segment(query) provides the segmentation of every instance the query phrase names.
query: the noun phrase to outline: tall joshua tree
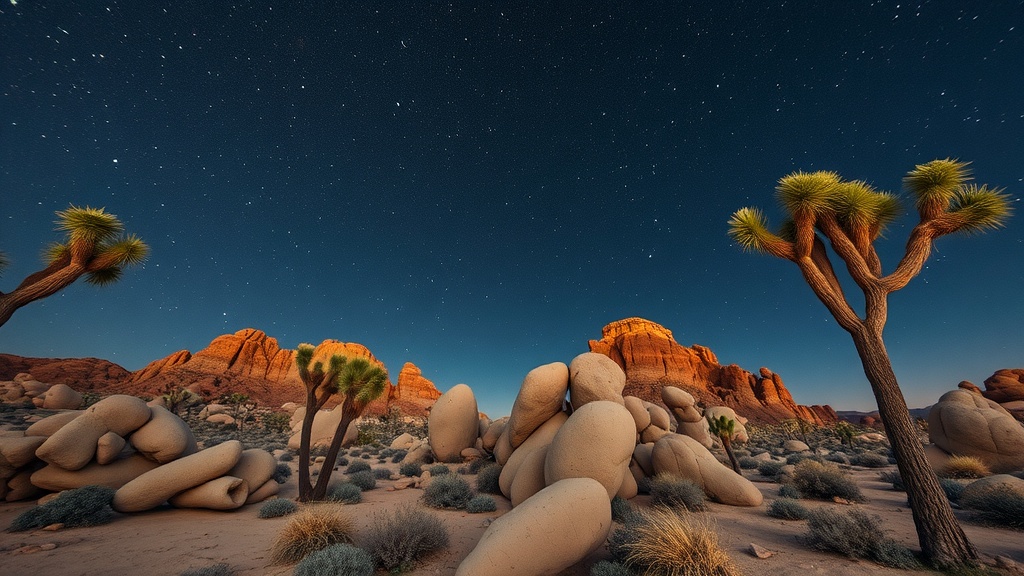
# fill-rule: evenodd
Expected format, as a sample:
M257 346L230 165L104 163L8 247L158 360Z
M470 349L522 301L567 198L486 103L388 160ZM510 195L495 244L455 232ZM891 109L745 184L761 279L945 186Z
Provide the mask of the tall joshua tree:
M706 419L709 425L709 432L719 438L730 460L733 470L738 474L742 474L740 466L730 445L735 433L735 420L728 418L725 414L716 419L709 415Z
M762 252L796 263L809 287L842 327L851 335L871 387L907 492L924 558L936 568L976 563L977 553L956 521L936 477L926 459L890 361L882 336L887 317L887 295L906 286L921 270L937 238L957 232L974 233L1001 227L1011 213L1009 198L998 189L970 184L967 163L945 158L917 166L904 177L904 186L915 202L919 220L910 233L903 256L892 272L884 273L874 243L899 213L900 202L896 195L878 191L862 181L844 181L834 172L793 173L781 179L776 189L778 201L791 218L778 234L770 232L762 212L755 208L741 208L730 218L730 236L744 249ZM845 265L851 278L864 295L864 317L859 317L844 294L825 246L826 240Z
M71 284L84 275L88 283L102 286L116 282L121 276L125 267L142 263L148 254L149 247L135 235L122 236L123 226L117 216L107 213L103 208L77 207L72 205L66 210L57 212L57 230L65 232L67 236L63 242L56 242L47 247L44 253L46 267L24 279L11 293L0 293L0 326L6 323L17 309L31 302L50 296ZM0 272L8 263L6 256L0 253Z
M306 343L299 346L296 356L296 362L300 377L307 390L306 410L303 421L300 438L299 464L299 501L322 500L325 496L333 468L349 425L361 415L369 404L383 394L387 386L388 376L384 369L370 363L367 359L358 357L350 360L343 356L335 355L330 358L327 371L324 371L322 363L316 361L310 369L314 348ZM322 469L315 485L311 484L309 470L309 455L313 421L316 414L334 393L342 396L342 404L336 409L342 411L342 417L335 431Z

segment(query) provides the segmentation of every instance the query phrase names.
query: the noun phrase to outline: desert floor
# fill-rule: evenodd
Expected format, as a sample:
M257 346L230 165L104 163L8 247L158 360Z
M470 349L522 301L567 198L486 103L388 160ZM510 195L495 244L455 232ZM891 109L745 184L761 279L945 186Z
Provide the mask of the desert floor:
M239 575L291 575L294 566L271 566L269 552L273 539L289 518L258 519L259 503L228 512L163 508L144 513L117 516L112 523L95 527L15 533L0 531L0 572L4 575L178 575L184 570L226 563ZM744 574L800 575L827 574L834 576L869 574L904 574L908 573L809 549L801 540L807 522L777 520L766 515L766 507L777 495L779 484L759 481L756 471L744 471L765 495L765 504L756 508L740 508L710 503L706 515L715 523L722 546ZM427 558L407 575L452 575L463 558L471 551L491 521L511 509L508 501L497 495L498 511L476 515L461 511L434 510L448 528L451 539L448 549ZM880 516L890 536L916 550L917 539L905 494L878 480L879 469L855 469L851 472L868 500L859 506L868 513ZM965 530L988 564L1000 555L1024 566L1024 532L983 526L971 521L967 512L956 510ZM378 512L404 505L422 506L419 489L389 490L394 481L379 480L376 489L364 493L362 503L345 506L358 528L354 544L361 545L360 534ZM34 502L0 503L0 528L6 528L17 515L32 507ZM587 576L593 563L609 555L603 548L562 575ZM281 489L280 497L293 498L298 494L295 474ZM759 559L748 552L752 542L775 553L768 559ZM840 504L802 500L806 507L825 506L846 507ZM640 507L647 503L647 496L639 496L632 502ZM398 464L385 464L397 471ZM476 477L469 476L472 486Z

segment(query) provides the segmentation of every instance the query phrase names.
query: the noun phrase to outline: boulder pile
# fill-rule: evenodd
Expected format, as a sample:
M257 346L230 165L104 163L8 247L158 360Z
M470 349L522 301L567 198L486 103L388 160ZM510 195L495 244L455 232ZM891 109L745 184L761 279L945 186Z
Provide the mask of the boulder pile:
M927 453L933 468L941 469L950 455L971 456L978 458L995 474L1024 470L1024 427L1002 405L964 387L944 393L929 412L928 421L929 438L933 446Z
M260 501L277 493L279 484L273 479L276 468L276 459L263 449L243 450L240 441L229 441L201 451L192 432L184 420L155 402L151 404L132 396L114 394L85 409L61 412L33 423L27 430L0 436L0 477L4 480L0 495L9 501L36 497L46 491L55 492L91 485L102 485L116 489L112 508L121 512L134 512L152 509L167 502L179 507L225 510Z
M26 403L30 402L38 408L61 410L75 410L81 408L84 399L81 394L65 384L47 384L33 379L31 375L26 373L20 373L11 381L0 381L0 401L10 403Z

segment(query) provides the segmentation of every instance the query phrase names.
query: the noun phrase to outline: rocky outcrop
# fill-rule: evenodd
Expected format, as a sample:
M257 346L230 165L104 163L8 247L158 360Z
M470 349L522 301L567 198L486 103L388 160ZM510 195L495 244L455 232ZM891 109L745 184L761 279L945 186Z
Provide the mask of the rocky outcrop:
M399 373L394 387L389 391L388 407L397 407L403 414L414 415L420 415L441 396L441 392L437 389L433 382L423 376L420 368L410 362L406 362ZM371 409L378 408L371 404Z
M1024 401L1024 368L1019 369L1002 369L997 371L991 376L984 381L985 389L981 394L988 399L1001 404L1016 401Z
M13 380L18 373L30 373L35 380L49 384L65 384L80 392L104 389L112 382L119 383L128 379L132 374L122 367L109 361L95 358L60 359L54 358L33 358L4 354L0 354L0 380Z
M601 339L589 341L590 350L608 356L624 370L627 382L623 394L632 395L653 403L662 404L661 391L662 386L674 386L689 392L704 406L726 405L754 421L775 422L790 418L800 418L822 424L836 421L836 414L830 406L803 406L796 403L778 375L764 367L755 375L735 365L721 365L713 352L704 346L685 347L676 342L670 330L654 322L640 318L629 318L611 323L604 327Z

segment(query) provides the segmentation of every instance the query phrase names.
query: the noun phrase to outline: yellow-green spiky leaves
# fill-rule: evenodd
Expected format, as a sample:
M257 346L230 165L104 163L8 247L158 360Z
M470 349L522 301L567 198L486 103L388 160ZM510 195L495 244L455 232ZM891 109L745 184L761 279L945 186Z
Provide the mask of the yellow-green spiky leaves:
M792 257L792 244L770 231L765 217L762 211L756 208L747 207L741 209L734 213L729 222L729 236L745 250L763 252L787 259Z
M940 160L934 160L924 164L918 165L905 176L903 180L905 188L915 200L915 205L925 219L934 218L941 214L953 199L956 193L970 177L969 163L947 158Z
M95 244L112 239L123 231L123 225L115 215L107 213L104 208L78 207L71 205L68 209L56 212L57 218L57 229L68 233L70 242L84 242L90 244Z
M839 184L840 178L837 173L828 171L820 171L808 173L800 171L781 178L776 188L777 198L786 211L795 218L805 215L818 215L830 209L830 200L833 195L835 187Z
M116 282L123 276L123 267L115 266L89 272L86 274L85 281L90 284L98 286L105 286Z
M990 189L986 186L971 185L959 188L953 198L949 208L949 214L958 224L956 231L971 234L1002 227L1013 212L1008 195L1004 194L1002 189Z
M379 397L384 393L387 382L387 372L382 368L372 363L365 358L356 357L346 363L339 374L338 383L338 392L354 398L360 403L367 404Z
M899 198L892 194L878 191L864 181L847 181L838 183L833 189L829 199L831 208L837 220L848 230L865 230L871 232L871 241L900 214L901 206Z

